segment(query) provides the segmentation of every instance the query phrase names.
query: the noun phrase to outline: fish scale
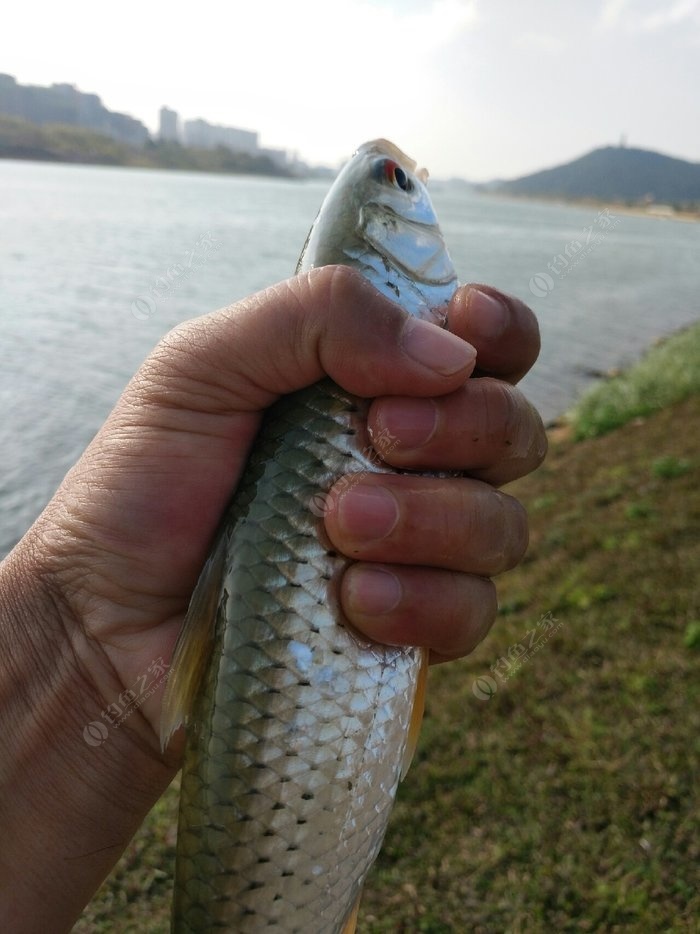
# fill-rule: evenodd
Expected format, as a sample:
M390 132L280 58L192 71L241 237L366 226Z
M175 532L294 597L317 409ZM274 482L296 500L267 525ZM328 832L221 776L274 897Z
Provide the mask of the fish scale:
M342 473L380 469L358 447L355 425L367 403L349 397L328 381L280 401L270 412L226 523L229 528L223 607L219 613L213 652L219 663L210 668L192 718L200 727L192 733L183 770L177 860L176 931L204 931L218 926L245 934L268 928L293 932L338 932L358 896L365 872L378 852L399 779L401 756L387 761L386 749L404 748L421 652L369 644L339 622L334 589L347 561L327 547L319 530L322 520L309 509L311 498ZM313 449L323 439L323 458Z

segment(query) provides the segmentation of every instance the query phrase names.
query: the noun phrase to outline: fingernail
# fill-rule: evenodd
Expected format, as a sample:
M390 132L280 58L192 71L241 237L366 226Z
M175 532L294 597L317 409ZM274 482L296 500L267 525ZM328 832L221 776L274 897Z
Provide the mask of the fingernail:
M406 353L415 361L443 375L451 375L468 367L475 360L476 352L472 346L449 332L421 319L412 318L407 321L402 334L402 346Z
M384 615L392 611L398 604L402 597L402 587L397 577L390 571L378 568L373 568L365 565L352 567L346 572L344 587L346 610L364 616Z
M506 307L501 301L490 294L477 289L471 289L469 294L468 317L470 332L475 336L489 341L496 340L504 331L508 324L510 316Z
M399 442L404 449L414 449L420 447L429 441L437 426L437 408L433 400L420 398L407 400L394 397L390 397L378 403L377 416L380 432L373 432L370 428L370 436L374 442L375 433L378 440L375 446L379 454L389 453L389 446Z
M343 532L351 538L365 541L383 539L394 529L399 517L399 508L395 497L385 488L360 482L342 495L338 504L338 521Z

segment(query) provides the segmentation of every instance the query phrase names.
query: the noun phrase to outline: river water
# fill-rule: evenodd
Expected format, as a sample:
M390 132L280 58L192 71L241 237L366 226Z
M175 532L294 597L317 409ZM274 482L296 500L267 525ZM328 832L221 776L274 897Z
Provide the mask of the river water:
M131 375L162 334L178 322L216 308L290 275L327 183L129 169L0 161L0 451L0 556L6 553L26 530L102 422ZM544 342L540 362L521 385L548 421L564 411L591 380L591 373L629 364L657 338L700 318L700 224L602 212L598 209L490 198L458 185L435 184L432 197L461 281L483 281L525 298L538 314Z

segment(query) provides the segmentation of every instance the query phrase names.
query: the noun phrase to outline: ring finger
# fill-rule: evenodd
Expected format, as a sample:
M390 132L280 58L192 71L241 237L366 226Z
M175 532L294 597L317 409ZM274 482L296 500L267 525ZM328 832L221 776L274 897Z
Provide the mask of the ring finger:
M457 477L448 478L368 473L348 488L346 478L342 487L332 488L327 498L328 508L325 517L326 530L335 547L344 554L356 560L427 566L483 576L492 576L513 567L525 553L528 538L526 513L518 501L479 480Z

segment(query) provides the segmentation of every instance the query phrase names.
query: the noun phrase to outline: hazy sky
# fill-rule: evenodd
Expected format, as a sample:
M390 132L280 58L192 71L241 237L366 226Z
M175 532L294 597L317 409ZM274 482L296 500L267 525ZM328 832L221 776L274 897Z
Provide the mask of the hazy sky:
M0 68L24 83L68 82L100 95L110 109L126 111L155 129L159 106L166 103L186 118L194 117L260 131L262 144L296 150L307 161L337 164L365 139L388 136L437 176L457 175L477 180L514 176L565 161L599 145L619 142L624 133L629 145L655 149L700 162L700 0L427 0L191 0L185 3L150 0L25 2L6 8L0 38Z

